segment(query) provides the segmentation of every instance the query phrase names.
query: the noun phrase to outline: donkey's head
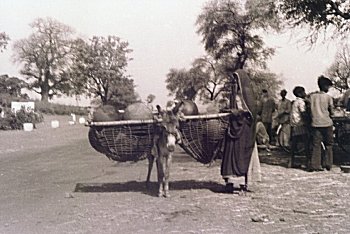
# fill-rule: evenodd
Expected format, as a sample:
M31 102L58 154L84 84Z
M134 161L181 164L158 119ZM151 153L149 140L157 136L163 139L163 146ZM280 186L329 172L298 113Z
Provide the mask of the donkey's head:
M167 111L162 114L162 121L160 125L160 136L164 145L169 152L173 152L175 149L176 143L179 137L178 126L179 128L179 121L176 115L171 111Z

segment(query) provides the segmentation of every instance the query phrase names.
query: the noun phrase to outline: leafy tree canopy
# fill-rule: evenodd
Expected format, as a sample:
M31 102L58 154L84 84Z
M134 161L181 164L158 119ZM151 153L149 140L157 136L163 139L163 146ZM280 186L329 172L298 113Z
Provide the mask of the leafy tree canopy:
M171 69L167 75L166 84L167 82L167 88L170 92L170 95L174 95L178 99L189 99L193 100L197 97L204 103L220 99L220 98L227 97L229 91L225 85L228 81L228 76L227 65L219 63L208 56L196 59L189 70L184 69ZM252 80L252 85L254 89L254 93L259 94L261 93L262 89L267 89L271 93L275 95L283 83L281 77L265 69L254 69L249 67L245 69L248 73Z
M198 27L197 33L201 35L202 39L207 55L195 60L189 70L172 68L167 75L167 88L171 94L180 99L186 98L193 99L198 95L202 101L215 100L226 92L225 87L228 77L227 72L250 67L255 67L256 72L260 68L264 71L266 70L266 62L274 53L274 49L267 47L258 32L264 30L270 30L279 31L281 27L277 9L274 1L270 0L261 1L251 0L246 0L244 6L241 1L235 0L212 0L203 9L202 13L198 17L196 23ZM261 82L274 85L270 86L272 90L282 82L277 82L277 76L271 73L263 72L259 72L259 74L255 74L257 83Z
M221 60L216 60L210 56L202 56L204 57L198 58L194 61L192 65L194 70L201 71L196 73L201 75L201 80L203 83L201 87L198 91L201 100L205 101L206 100L211 100L209 101L215 100L219 96L223 89L224 85L227 81L227 77L225 71L225 66L221 62Z
M10 77L6 74L4 75L0 75L0 105L2 105L6 106L10 105L11 101L15 101L25 99L29 99L28 95L26 94L22 94L22 89L27 87L27 83L22 80L16 77Z
M194 100L196 96L198 90L202 88L204 82L202 78L206 74L203 74L203 76L199 75L201 71L194 69L196 68L192 68L189 70L184 69L179 69L171 68L167 75L166 82L167 83L166 88L170 91L170 95L174 95L176 99L180 99L181 100L183 99Z
M210 2L204 7L202 13L197 17L198 33L202 36L202 40L206 51L216 59L224 59L228 65L235 70L244 68L246 62L262 67L266 67L266 60L270 58L274 53L274 49L265 46L262 37L255 33L259 30L269 30L267 29L279 30L280 23L277 16L277 12L273 1L264 1L263 4L253 0L247 1L246 5L242 6L241 1L233 0L215 0Z
M16 77L10 77L7 75L0 75L0 93L6 93L14 97L19 97L22 95L21 90L21 89L26 87L26 83L22 80Z
M285 18L292 26L301 26L306 24L310 26L310 32L309 39L311 43L315 43L318 38L320 33L325 33L326 30L331 30L334 38L342 37L346 37L350 29L349 18L350 20L350 2L345 0L279 0L279 7Z
M331 66L328 68L326 73L329 78L333 81L334 85L333 87L341 92L342 92L350 88L349 86L350 76L350 48L349 44L344 44L337 52L335 59Z
M23 66L20 72L24 77L28 79L28 89L32 90L41 95L41 101L47 101L56 95L64 94L68 94L71 88L71 87L67 71L70 64L71 41L71 37L73 34L73 29L68 26L50 18L38 18L32 23L30 25L34 31L28 38L19 40L14 43L14 61L19 63Z
M132 50L128 48L129 44L123 41L118 37L114 36L102 37L94 36L87 42L81 39L75 41L73 62L70 73L70 77L74 77L73 82L74 90L75 94L85 94L90 97L99 98L102 104L111 104L121 109L126 107L129 104L136 101L137 95L135 92L135 86L132 79L125 74L129 59L128 54L132 52Z
M284 84L280 76L268 70L258 70L250 68L251 69L247 69L248 73L250 76L252 80L253 85L254 93L256 93L258 98L261 97L262 91L264 89L268 90L268 91L274 98L278 98L276 96L277 92L282 88L280 87Z

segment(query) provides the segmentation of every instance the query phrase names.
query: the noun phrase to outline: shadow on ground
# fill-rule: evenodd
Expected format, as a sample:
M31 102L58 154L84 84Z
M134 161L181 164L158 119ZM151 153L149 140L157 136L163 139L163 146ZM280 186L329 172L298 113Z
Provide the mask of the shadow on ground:
M290 153L285 152L280 148L273 150L269 155L266 151L262 150L259 151L259 158L261 163L265 163L266 164L287 167L291 157ZM350 155L342 150L342 149L336 146L334 146L333 152L334 160L334 164L337 165L345 165L350 164ZM306 164L306 156L304 155L297 155L296 158L296 164L299 165Z
M147 194L156 194L155 191L157 190L158 182L151 182L148 190L145 182L141 181L129 181L124 183L77 183L74 192L80 192L87 193L94 192L98 193L105 192L139 192ZM171 190L193 190L191 189L200 190L210 190L213 192L223 192L223 185L219 183L211 181L206 181L184 180L179 181L174 181L170 182L171 184Z

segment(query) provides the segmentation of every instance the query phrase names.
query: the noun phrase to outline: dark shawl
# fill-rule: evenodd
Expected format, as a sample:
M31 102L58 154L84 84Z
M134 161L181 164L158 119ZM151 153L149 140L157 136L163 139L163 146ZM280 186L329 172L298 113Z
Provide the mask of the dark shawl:
M255 141L256 111L257 111L255 95L251 86L251 80L244 70L237 70L232 78L238 80L238 87L232 89L231 108L233 113L230 117L229 127L225 133L224 144L224 149L221 167L221 176L243 176L247 174L252 152L254 147ZM242 101L243 109L238 110L235 101L235 96L239 96Z

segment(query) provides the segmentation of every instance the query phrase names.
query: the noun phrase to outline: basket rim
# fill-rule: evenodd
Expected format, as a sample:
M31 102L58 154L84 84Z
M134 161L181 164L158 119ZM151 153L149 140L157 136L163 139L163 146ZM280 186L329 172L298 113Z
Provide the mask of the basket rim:
M112 121L94 122L90 122L85 125L88 126L107 126L124 125L129 125L146 124L152 124L160 122L158 121L160 120L152 119L149 119L145 120L128 120Z
M188 115L183 117L183 119L187 120L194 119L209 119L223 117L229 116L232 113L217 113L213 114L208 114L192 115Z
M147 124L150 124L159 123L163 121L160 119L148 119L144 120L129 120L111 121L93 122L89 122L85 124L85 125L89 127L92 126L108 126L127 125ZM215 114L207 114L193 115L189 115L181 117L181 118L185 120L200 119L211 119L216 118L225 117L230 115L230 113L217 113Z

